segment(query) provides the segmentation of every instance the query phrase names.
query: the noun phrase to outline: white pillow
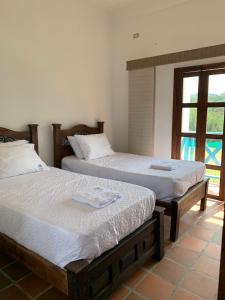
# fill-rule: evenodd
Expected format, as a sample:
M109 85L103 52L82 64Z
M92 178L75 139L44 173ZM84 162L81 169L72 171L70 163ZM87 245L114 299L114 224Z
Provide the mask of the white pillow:
M72 148L78 159L83 159L84 157L80 146L78 142L77 141L76 136L69 136L67 137L70 144Z
M50 169L46 165L40 158L37 154L34 149L34 144L24 144L20 145L11 147L0 147L0 179L24 174L28 173L37 172Z
M114 151L113 151L109 142L105 134L103 132L102 134L82 135L77 135L75 136L79 144L85 159L86 160L94 159L114 154Z
M28 141L26 140L19 140L15 141L2 143L0 143L0 147L6 147L17 146L21 145L28 144Z

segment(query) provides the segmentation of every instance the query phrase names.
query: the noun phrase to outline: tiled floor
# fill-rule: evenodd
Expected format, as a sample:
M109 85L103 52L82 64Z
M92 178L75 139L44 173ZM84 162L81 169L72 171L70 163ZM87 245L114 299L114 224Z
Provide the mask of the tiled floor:
M203 299L212 300L216 300L218 282L219 268L220 249L223 220L223 204L208 199L208 204L207 211L203 213L199 212L199 205L194 206L191 211L184 216L181 221L181 232L179 240L175 243L171 244L168 239L169 233L169 218L166 218L165 226L166 240L166 251L165 258L159 262L152 262L146 265L137 272L121 287L111 296L109 300L144 300L199 300ZM62 294L32 273L23 266L0 253L0 300L65 300L68 298Z

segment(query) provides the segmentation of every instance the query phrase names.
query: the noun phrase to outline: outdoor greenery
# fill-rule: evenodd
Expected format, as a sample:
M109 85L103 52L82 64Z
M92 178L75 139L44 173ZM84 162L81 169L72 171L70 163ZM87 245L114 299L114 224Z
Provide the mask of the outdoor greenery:
M214 133L222 133L224 124L224 107L209 107L207 113L207 132ZM206 142L205 156L206 160L210 155L219 162L221 162L222 152L222 144L220 140L207 139ZM220 171L218 170L207 169L206 174L210 179L209 192L214 194L216 190L219 191L220 175ZM189 132L196 132L197 116L197 108L189 108ZM208 102L225 102L225 92L219 95L215 94L209 94L208 98ZM198 95L194 93L191 97L191 103L196 103L198 100ZM218 164L213 160L210 156L210 164ZM186 150L183 151L191 151L191 143Z
M207 132L222 132L223 130L224 116L224 109L222 108L210 108L209 110L208 108L207 121ZM197 113L197 109L190 109L189 124L189 131L195 131L196 129ZM223 93L219 95L213 94L209 94L208 99L209 102L225 102L225 93ZM197 98L197 94L193 94L191 97L191 103L195 102L196 103Z

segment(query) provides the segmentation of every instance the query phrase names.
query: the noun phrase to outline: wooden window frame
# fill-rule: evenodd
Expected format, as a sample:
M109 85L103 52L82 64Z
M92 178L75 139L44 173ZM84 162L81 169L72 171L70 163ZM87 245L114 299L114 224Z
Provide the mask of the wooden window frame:
M192 137L196 138L196 147L195 160L200 161L204 161L205 147L205 142L207 138L222 140L222 157L221 166L211 165L205 165L211 169L218 170L221 170L220 185L220 196L210 195L211 198L225 201L225 118L224 121L224 135L211 134L207 134L206 129L207 111L208 107L225 107L225 102L212 103L208 102L208 81L209 75L218 74L225 74L225 62L223 63L211 64L179 68L174 69L174 84L173 107L172 137L172 142L171 157L174 159L180 159L180 151L181 137ZM183 89L183 78L195 76L199 76L199 82L198 99L197 103L182 103ZM181 127L182 117L182 108L196 108L202 112L197 114L196 133L182 133ZM205 134L202 134L203 131Z

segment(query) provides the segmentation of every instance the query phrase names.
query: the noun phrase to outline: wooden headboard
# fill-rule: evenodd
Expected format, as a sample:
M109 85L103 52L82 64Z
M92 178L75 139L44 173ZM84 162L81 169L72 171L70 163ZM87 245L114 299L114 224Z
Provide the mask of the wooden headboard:
M68 141L67 136L72 136L76 134L83 135L96 134L103 133L104 129L104 122L97 122L97 127L90 127L86 125L82 124L76 125L71 128L67 129L61 129L62 124L52 124L53 126L53 133L54 155L54 166L58 168L61 168L61 163L62 159L66 156L73 155L74 153Z
M28 130L26 131L15 131L5 128L0 127L0 143L10 142L18 140L26 140L35 145L35 149L38 154L38 135L37 131L38 125L36 124L29 124L28 126Z

